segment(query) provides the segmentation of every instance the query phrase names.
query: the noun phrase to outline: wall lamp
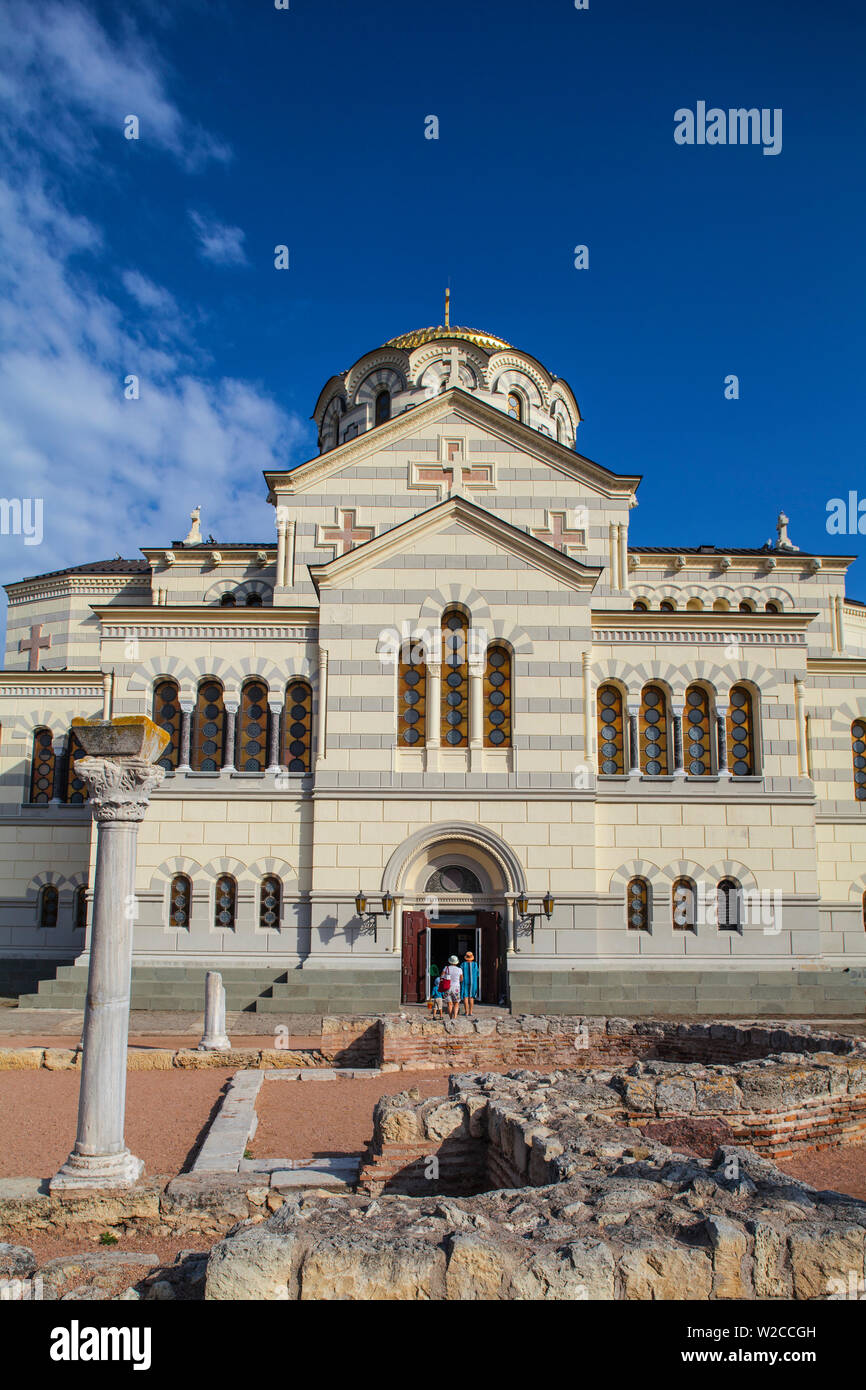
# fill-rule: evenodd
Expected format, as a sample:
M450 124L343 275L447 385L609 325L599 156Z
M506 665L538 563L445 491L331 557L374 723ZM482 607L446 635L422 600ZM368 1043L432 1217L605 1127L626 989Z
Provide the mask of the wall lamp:
M372 920L374 940L377 940L377 933L378 915L390 916L394 906L394 897L389 894L383 894L381 912L369 910L367 896L360 887L355 900L356 911L360 918L366 918L368 922Z
M524 920L528 919L531 925L531 936L534 944L535 921L542 913L549 920L553 914L555 902L552 894L548 888L542 899L542 912L530 912L528 895L522 894L516 900L517 912Z

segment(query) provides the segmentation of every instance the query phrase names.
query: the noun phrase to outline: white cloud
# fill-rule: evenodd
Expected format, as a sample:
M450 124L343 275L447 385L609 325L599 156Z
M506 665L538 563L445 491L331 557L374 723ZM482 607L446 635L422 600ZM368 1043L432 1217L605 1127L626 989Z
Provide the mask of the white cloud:
M198 306L180 306L170 292L136 267L111 264L100 227L74 210L75 167L67 164L50 128L41 147L31 105L22 114L32 145L27 159L5 169L0 188L0 495L44 500L44 540L40 546L24 546L24 538L0 535L0 578L4 581L116 554L136 557L142 544L165 544L186 534L190 508L203 502L203 530L223 539L265 539L273 535L273 509L266 504L261 469L288 465L309 453L310 425L287 412L254 382L207 374L208 350L192 335ZM82 8L50 5L27 10L24 42L0 85L0 140L15 146L15 110L3 109L3 92L27 90L26 73L36 61L54 74L37 100L63 111L64 140L74 145L88 124L77 108L106 111L117 74L129 58L129 41L113 44ZM187 145L188 128L139 51L133 72L140 92L151 96L151 120L159 114L164 148ZM72 65L51 25L67 22L66 37L93 40L96 60L71 92L65 86ZM129 373L140 379L140 399L126 400L122 384ZM34 53L37 38L44 42L50 62Z
M218 265L236 265L247 264L247 259L243 244L245 234L242 229L219 222L217 219L208 217L191 210L189 215L199 241L199 252L202 258Z

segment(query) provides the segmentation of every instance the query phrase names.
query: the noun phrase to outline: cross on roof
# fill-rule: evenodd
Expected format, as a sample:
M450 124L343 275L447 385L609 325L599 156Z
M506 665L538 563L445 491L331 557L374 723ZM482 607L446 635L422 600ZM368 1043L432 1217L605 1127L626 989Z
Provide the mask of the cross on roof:
M317 547L333 547L336 554L346 554L358 544L365 543L373 538L374 528L356 526L356 509L345 509L337 508L335 512L335 526L328 526L320 524L317 529L316 542Z
M566 513L546 511L547 523L545 527L531 528L531 534L551 547L565 553L570 548L574 547L584 549L586 542L586 534L584 530L573 530L568 528L566 524Z
M19 639L19 652L29 651L29 670L34 671L38 670L40 666L39 650L50 648L51 642L50 634L43 638L41 634L42 630L42 623L30 628L30 639Z

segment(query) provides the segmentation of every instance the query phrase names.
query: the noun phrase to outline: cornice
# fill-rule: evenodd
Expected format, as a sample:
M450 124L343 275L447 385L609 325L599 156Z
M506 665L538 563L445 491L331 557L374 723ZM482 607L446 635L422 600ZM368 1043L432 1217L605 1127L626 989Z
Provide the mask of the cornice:
M247 639L272 640L300 640L316 638L318 634L319 613L317 608L227 609L203 606L173 609L164 607L126 608L93 606L93 611L100 620L103 638L123 638L134 634L141 638Z
M764 615L757 622L754 614L709 611L700 613L681 611L662 615L652 612L597 610L592 613L593 642L602 643L648 643L673 644L706 643L721 645L730 642L732 636L745 645L806 646L807 630L818 614L814 612Z
M8 594L8 603L11 607L34 601L82 595L107 594L132 590L150 596L150 577L131 585L128 577L125 581L114 576L61 576L48 580L27 580L5 586Z
M866 658L836 657L808 657L807 662L807 671L816 674L825 674L866 673Z
M572 589L592 590L602 572L601 567L587 565L554 549L459 495L455 495L330 562L308 567L317 589L338 586L370 566L379 564L415 543L424 535L433 535L456 520L469 532L483 537L509 553L518 555L535 568L546 571Z

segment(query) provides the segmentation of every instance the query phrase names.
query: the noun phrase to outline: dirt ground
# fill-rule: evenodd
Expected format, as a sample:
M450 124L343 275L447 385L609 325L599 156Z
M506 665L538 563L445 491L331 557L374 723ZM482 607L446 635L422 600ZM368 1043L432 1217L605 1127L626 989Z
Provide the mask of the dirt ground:
M217 1069L129 1072L127 1078L126 1139L131 1152L144 1160L146 1174L175 1175L188 1167L211 1119L218 1099L235 1069ZM0 1177L26 1176L51 1177L67 1157L75 1138L80 1075L78 1071L0 1071Z
M374 1106L379 1097L417 1087L422 1096L446 1096L448 1091L448 1072L401 1072L361 1079L339 1078L333 1081L264 1081L257 1100L258 1128L251 1145L252 1155L257 1158L309 1158L336 1153L361 1153L372 1136Z
M866 1201L866 1144L838 1146L817 1151L809 1151L778 1162L777 1166L790 1175L813 1186L819 1190L832 1189Z

